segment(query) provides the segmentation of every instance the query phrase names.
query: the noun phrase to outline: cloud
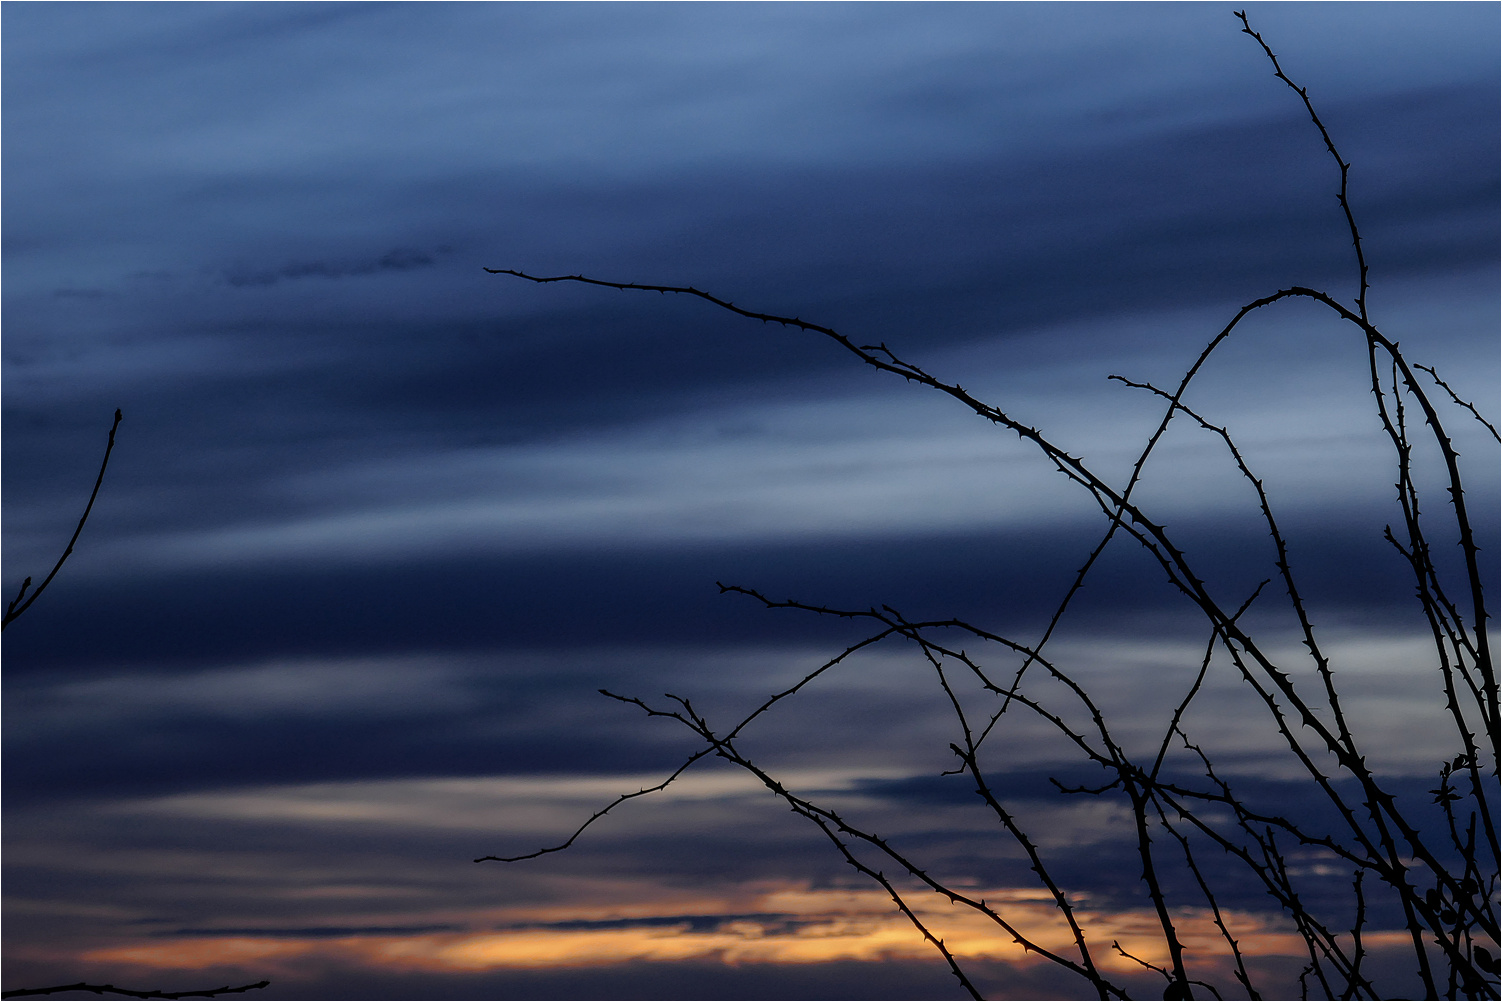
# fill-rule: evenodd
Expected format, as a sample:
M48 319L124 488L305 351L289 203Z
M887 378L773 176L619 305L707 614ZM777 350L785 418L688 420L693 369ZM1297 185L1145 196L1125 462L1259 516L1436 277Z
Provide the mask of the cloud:
M760 889L751 899L771 911L736 914L640 914L616 918L511 923L507 929L490 932L451 933L422 930L357 929L338 937L336 929L262 931L226 929L211 937L198 930L175 941L97 951L83 959L185 969L217 965L248 954L267 956L303 954L332 938L342 940L323 949L354 951L368 966L441 970L617 963L627 960L675 960L711 956L729 962L811 963L896 956L923 957L931 950L880 888L819 890L792 885ZM986 917L947 904L932 906L915 896L913 905L922 919L946 926L945 942L961 957L1023 959L1023 951ZM1073 938L1046 891L974 887L973 892L1052 949L1066 948ZM1155 921L1144 911L1101 915L1087 910L1081 914L1086 924L1107 926L1104 938L1150 938ZM1285 944L1264 952L1296 952L1301 941L1254 915L1230 914L1229 922ZM1105 967L1131 971L1128 961L1104 959ZM1203 953L1217 933L1193 939Z
M354 276L364 276L387 272L400 272L431 267L435 264L435 257L426 252L407 248L397 248L373 260L346 262L315 261L290 263L273 270L236 270L225 272L224 281L236 288L250 286L260 287L274 285L282 281L315 277L333 279Z
M762 892L759 902L790 911L736 915L643 915L611 920L548 923L493 932L354 935L331 939L325 935L257 937L229 930L220 938L187 937L164 943L102 948L81 957L86 962L136 966L156 971L214 967L253 960L292 961L296 967L331 960L373 971L446 973L514 968L576 968L588 966L711 960L726 964L819 964L842 961L928 960L932 949L880 891L819 891L789 887ZM1007 934L984 918L952 907L926 905L919 898L912 905L920 919L942 933L945 944L966 966L989 961L1024 967L1047 963L1024 952ZM1074 938L1046 894L976 888L981 895L1041 947L1068 955ZM1168 959L1158 946L1157 918L1146 911L1102 913L1084 908L1078 917L1101 942L1114 941L1140 959L1166 966ZM1222 915L1250 956L1297 956L1303 941L1265 916L1227 909ZM1228 963L1212 971L1208 960L1225 950L1206 914L1180 913L1186 949L1200 961L1202 974L1215 981L1231 982ZM1095 959L1108 978L1128 981L1142 969L1128 958L1103 950ZM1369 948L1380 953L1403 945L1405 933L1370 930Z
M84 288L62 288L54 291L52 296L62 299L102 299L117 294L107 290Z
M914 388L879 382L834 346L671 298L527 285L481 274L484 265L696 284L760 309L812 317L960 381L1122 482L1159 409L1106 373L1170 384L1241 302L1297 282L1355 295L1333 164L1299 107L1225 11L1193 6L1102 8L1083 21L1043 5L555 7L319 5L291 7L6 7L6 567L46 568L72 529L115 406L128 415L104 494L69 568L7 642L8 886L16 898L7 955L71 979L93 970L283 972L306 998L452 991L481 997L667 997L708 982L746 998L814 984L804 997L927 995L944 968L873 887L849 887L839 858L748 778L707 770L606 820L568 854L523 867L474 867L474 855L558 840L615 794L660 780L695 745L690 734L593 692L683 693L715 721L733 720L859 637L856 623L763 609L714 589L716 579L833 606L965 619L1032 641L1096 539L1103 519L1035 456ZM1284 6L1257 16L1341 143L1368 249L1378 325L1494 413L1497 227L1495 11L1477 6ZM1256 317L1215 356L1189 399L1235 433L1270 492L1368 754L1406 800L1427 804L1433 763L1450 756L1400 560L1380 538L1393 515L1360 340L1293 305ZM921 661L894 643L844 666L744 736L758 760L1058 934L1018 855L951 769L952 712ZM1099 695L1131 747L1155 750L1206 638L1150 558L1113 547L1079 596L1052 650ZM1092 783L1037 722L1010 717L997 733L998 780L1106 931L1136 953L1150 931L1118 797L1060 797L1049 782ZM1233 606L1276 569L1252 496L1212 437L1174 427L1137 493ZM1187 716L1249 799L1323 819L1233 674L1219 662ZM1070 994L962 920L952 934L1004 992ZM1495 509L1495 446L1461 414L1455 429L1479 510ZM1235 884L1224 903L1261 949L1287 950L1257 886ZM1273 584L1248 613L1294 664L1298 647ZM1349 878L1331 874L1310 890L1323 909ZM1429 467L1419 466L1427 512L1444 515Z
M260 938L314 939L327 938L346 938L360 936L405 936L431 933L456 931L458 927L451 925L429 925L425 926L327 926L304 928L212 928L161 930L154 932L153 936L164 937Z
M656 545L726 544L994 531L1097 518L1089 497L1064 482L1036 450L941 399L910 387L855 382L856 371L824 391L778 379L706 386L673 374L644 402L602 407L634 387L585 368L569 375L524 352L513 358L495 344L496 386L470 374L451 386L421 371L452 361L411 358L406 385L392 384L397 354L358 374L320 418L330 392L316 377L330 364L318 343L302 343L283 366L244 347L231 398L208 412L186 399L180 413L204 416L197 426L160 404L130 415L130 462L119 460L105 507L118 528L76 560L74 573L140 573L151 568L409 559L417 555ZM1370 408L1356 339L1298 312L1290 318L1253 324L1214 359L1189 398L1209 419L1229 424L1281 512L1386 504L1385 447ZM1123 477L1161 412L1156 399L1103 380L1110 371L1171 385L1195 350L1190 338L1222 319L1193 312L1122 323L1105 339L1072 324L1037 332L1022 343L989 341L935 352L923 362L942 376L962 375L967 386L1086 457L1109 477ZM1255 500L1215 438L1185 428L1168 436L1148 469L1142 497L1162 519L1255 514ZM45 514L64 532L53 498L38 496L33 506L9 497L14 553L27 544L19 532ZM43 443L20 443L15 461L18 479L43 466ZM1134 354L1153 332L1168 333L1183 353ZM596 384L604 398L580 405L567 380ZM1081 350L1048 359L1042 349L1062 337ZM186 354L184 377L202 378L200 355ZM396 431L415 414L425 415L417 431ZM307 440L291 429L324 427ZM232 433L239 419L260 431Z

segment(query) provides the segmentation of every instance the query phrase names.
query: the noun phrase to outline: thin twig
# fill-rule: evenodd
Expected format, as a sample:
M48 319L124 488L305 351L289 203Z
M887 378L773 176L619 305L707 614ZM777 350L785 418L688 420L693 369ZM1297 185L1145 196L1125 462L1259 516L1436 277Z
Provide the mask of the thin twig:
M115 441L116 431L122 419L122 411L117 409L114 416L102 462L87 504L74 532L61 556L41 584L21 603L32 580L29 575L23 582L14 600L10 603L0 623L0 632L30 607L53 579L71 554L88 518L100 488Z
M1416 364L1414 368L1428 373L1435 382L1448 393L1454 403L1468 410L1492 435L1497 440L1502 444L1502 436L1494 425L1483 417L1473 404L1460 398L1450 386L1437 373L1432 367Z
M7 999L45 996L67 992L86 992L96 995L114 995L137 999L156 1000L172 1000L194 998L211 998L226 995L237 994L265 988L271 983L268 979L259 982L235 987L226 986L214 989L178 992L167 992L159 990L137 990L121 988L111 984L96 985L83 982L35 989L18 989L0 992L0 998Z

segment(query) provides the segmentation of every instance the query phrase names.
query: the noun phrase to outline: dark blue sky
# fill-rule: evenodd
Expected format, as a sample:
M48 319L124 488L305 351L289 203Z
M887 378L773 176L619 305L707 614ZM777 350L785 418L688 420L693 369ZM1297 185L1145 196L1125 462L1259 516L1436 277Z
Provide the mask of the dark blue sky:
M854 629L718 595L716 580L855 609L889 602L911 617L957 615L1033 638L1101 528L1100 514L1029 448L934 395L866 369L832 343L679 298L515 281L483 267L698 286L754 310L800 316L895 351L997 403L1119 480L1160 411L1107 374L1170 384L1241 304L1294 283L1356 294L1335 169L1301 106L1222 4L6 4L4 9L4 579L7 592L54 561L85 500L114 407L126 413L106 483L76 555L6 639L7 788L18 914L38 916L12 948L20 978L73 980L86 953L179 929L498 927L494 886L453 888L427 867L550 837L621 783L671 767L686 740L603 701L593 691L683 692L728 715L858 637ZM1498 8L1493 4L1254 4L1247 12L1315 102L1346 158L1371 268L1373 320L1489 416L1498 410ZM1370 683L1369 721L1397 736L1379 752L1398 775L1430 752L1397 672L1419 626L1381 527L1396 517L1359 340L1308 305L1284 304L1251 322L1205 373L1189 400L1232 429L1278 505L1322 628ZM852 684L767 732L768 759L844 791L943 769L943 706L918 711L895 651ZM684 819L643 806L636 827L577 864L640 882L608 891L653 913L646 887L686 886L739 852L744 886L771 879L773 858L817 884L837 869L806 831L733 839L751 807ZM1229 595L1266 577L1273 559L1250 494L1210 437L1183 428L1165 439L1140 493ZM1198 656L1194 621L1145 560L1123 548L1091 579L1062 642L1134 714L1137 670ZM405 912L396 893L330 918L277 883L348 850L355 884L410 866L426 898ZM445 795L444 806L584 783L538 825L492 814L428 831L408 823L433 783L498 782ZM1484 547L1497 544L1496 448L1457 412ZM365 804L327 822L401 815L358 852L287 803ZM159 890L171 860L243 851L206 894ZM574 958L537 978L451 991L578 994ZM592 907L583 889L537 884L522 898ZM1264 743L1222 722L1249 775ZM289 968L293 982L329 994L332 975ZM565 862L506 880L569 880ZM733 976L706 960L695 985ZM94 854L135 861L94 873ZM1016 767L1050 766L1042 749Z

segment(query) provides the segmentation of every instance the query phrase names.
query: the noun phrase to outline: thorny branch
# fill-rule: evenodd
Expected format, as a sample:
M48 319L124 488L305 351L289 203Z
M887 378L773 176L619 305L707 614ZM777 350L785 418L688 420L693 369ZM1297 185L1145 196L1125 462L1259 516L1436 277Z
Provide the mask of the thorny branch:
M1416 971L1428 998L1498 998L1498 846L1492 778L1500 772L1498 685L1490 648L1485 583L1454 442L1414 371L1422 371L1497 438L1497 429L1427 366L1413 365L1368 316L1368 264L1349 194L1349 168L1305 89L1287 76L1277 56L1240 11L1242 30L1259 44L1278 78L1297 93L1339 170L1338 198L1351 238L1359 288L1352 309L1322 290L1295 285L1249 302L1211 339L1172 391L1113 375L1166 401L1165 410L1120 489L1031 426L897 355L887 344L862 344L817 322L745 308L695 287L610 281L579 275L536 276L516 269L485 269L542 284L562 282L693 297L739 316L824 336L875 369L945 394L984 419L1018 435L1095 501L1108 525L1057 606L1039 642L1028 645L960 620L909 621L890 608L840 609L792 600L775 601L750 588L720 585L773 609L793 609L870 624L874 632L762 704L721 737L684 697L668 696L678 709L657 709L638 698L604 694L688 727L703 745L660 785L622 796L595 814L566 842L525 856L481 858L512 861L566 848L588 827L624 802L664 788L694 764L711 755L746 770L827 836L850 865L879 884L972 996L980 997L958 958L919 916L897 885L861 853L899 865L914 885L983 916L1023 949L1081 976L1100 998L1127 997L1099 968L1071 890L1054 877L1038 845L991 787L980 749L1013 708L1038 717L1111 779L1094 788L1058 786L1063 793L1113 798L1131 817L1133 850L1159 933L1161 964L1114 950L1168 980L1164 998L1192 998L1195 985L1220 998L1218 987L1196 975L1209 962L1189 955L1180 932L1189 903L1165 874L1181 866L1227 950L1231 975L1250 998L1260 998L1223 900L1248 878L1275 900L1304 944L1308 959L1298 983L1332 998L1378 998L1379 989L1362 970L1372 929L1374 896L1403 915ZM1399 527L1385 533L1413 574L1415 594L1433 640L1445 702L1460 753L1443 764L1432 804L1405 802L1368 761L1343 708L1331 658L1322 648L1271 500L1229 431L1185 403L1186 393L1213 355L1251 314L1293 298L1319 303L1365 344L1377 419L1396 456ZM789 790L739 750L734 741L755 720L872 644L890 640L914 644L932 671L959 730L951 748L982 801L1023 855L1072 932L1075 957L1048 950L1000 911L960 891L887 840ZM1211 631L1197 672L1162 734L1139 763L1085 687L1044 652L1101 554L1120 536L1135 541L1207 621ZM1146 464L1174 420L1182 415L1217 438L1253 494L1271 542L1273 563L1313 676L1303 674L1254 637L1242 619L1269 581L1233 607L1222 600L1164 526L1133 498ZM1227 663L1262 709L1326 813L1300 818L1258 808L1218 773L1206 751L1185 732L1186 711L1212 670ZM1459 581L1431 556L1432 515L1423 518L1409 408L1422 418L1427 444L1439 454L1450 506L1446 526L1461 549ZM1329 916L1307 873L1323 865L1352 874L1349 926ZM1005 685L951 636L1021 659ZM1066 695L1066 704L1046 700L1023 682L1034 667ZM1204 864L1206 849L1217 849L1234 864L1230 872ZM1163 854L1153 836L1162 831L1177 852Z

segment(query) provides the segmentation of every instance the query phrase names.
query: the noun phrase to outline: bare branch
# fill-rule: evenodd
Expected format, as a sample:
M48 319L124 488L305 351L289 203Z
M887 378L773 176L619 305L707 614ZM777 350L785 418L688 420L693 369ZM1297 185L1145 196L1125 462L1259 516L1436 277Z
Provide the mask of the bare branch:
M1437 373L1432 367L1416 364L1414 368L1428 373L1438 386L1444 389L1449 395L1454 403L1470 412L1491 434L1497 440L1502 444L1502 436L1494 425L1483 417L1473 404L1460 398L1455 392Z
M88 518L100 488L115 441L116 431L123 417L122 412L116 409L102 462L87 504L74 532L61 556L41 584L21 603L32 580L29 576L24 580L14 600L10 602L0 624L0 632L30 607L53 579L71 554Z
M753 774L795 812L819 827L850 865L879 884L974 997L980 997L958 960L882 871L860 857L878 852L934 893L987 917L1023 947L1086 979L1101 998L1121 995L1095 965L1088 934L1073 905L1078 893L1056 879L1041 851L993 787L979 752L1012 707L1040 721L1112 780L1094 787L1054 784L1062 793L1102 796L1131 811L1135 853L1167 965L1148 963L1112 943L1118 953L1167 979L1165 998L1190 998L1195 985L1220 998L1216 985L1196 979L1178 927L1185 921L1167 867L1181 867L1207 905L1241 988L1257 999L1243 950L1222 909L1224 875L1205 866L1196 848L1216 847L1278 903L1303 941L1309 963L1298 977L1303 994L1376 999L1378 991L1364 973L1373 893L1385 894L1387 913L1401 912L1423 989L1431 997L1497 997L1497 836L1475 723L1489 735L1492 775L1500 771L1498 687L1486 626L1489 614L1475 534L1464 498L1459 456L1415 371L1422 371L1497 436L1497 430L1428 367L1412 365L1367 315L1368 267L1348 192L1349 170L1307 94L1285 74L1276 54L1238 11L1243 30L1260 45L1280 79L1297 93L1340 171L1339 200L1353 245L1359 289L1353 310L1323 291L1296 284L1246 303L1206 345L1172 391L1114 376L1167 402L1124 484L1114 484L1032 426L900 356L886 344L862 344L830 328L792 316L749 310L698 288L486 269L541 284L573 282L620 290L685 295L748 319L787 326L828 338L870 366L941 393L1035 447L1047 462L1088 494L1106 520L1105 530L1054 609L1040 640L1030 645L958 619L909 620L890 606L846 610L792 599L775 601L752 588L721 584L721 592L747 595L769 609L792 609L868 624L870 634L754 708L722 736L683 697L668 695L676 710L605 693L686 726L704 745L659 786L623 796L590 818L559 850L621 802L665 787L700 757L712 754ZM1420 608L1433 636L1442 688L1462 753L1444 766L1435 794L1445 825L1370 766L1344 711L1332 661L1322 648L1271 501L1228 430L1185 402L1191 384L1250 314L1296 298L1320 303L1366 348L1377 420L1394 450L1399 527L1385 537L1411 567ZM941 691L958 733L950 747L967 775L1071 928L1079 960L1047 950L1000 914L872 832L788 790L736 747L736 739L761 717L861 651L890 638L913 643ZM1197 671L1182 697L1162 703L1167 720L1139 761L1113 729L1106 705L1044 652L1105 549L1120 537L1137 544L1211 627ZM1273 575L1245 598L1221 596L1165 526L1133 498L1150 457L1180 415L1220 438L1239 475L1249 484L1272 542ZM1215 669L1228 663L1283 744L1284 751L1333 814L1300 816L1281 805L1259 806L1233 789L1187 732L1190 707ZM1433 560L1413 465L1419 444L1439 450L1464 569L1459 573ZM1245 614L1273 577L1282 582L1312 674L1253 636ZM1297 864L1304 855L1351 869L1354 917L1347 933L1324 913L1325 885L1311 886ZM1168 753L1177 737L1203 774L1185 779ZM985 652L998 650L1016 670L1004 686ZM1181 850L1169 861L1155 846L1157 830L1168 830Z
M97 985L81 982L44 988L11 990L0 993L0 998L8 999L45 996L67 992L85 992L97 995L112 995L138 999L157 1000L170 1000L194 998L209 998L242 993L265 988L271 983L268 979L259 982L235 987L226 986L214 989L178 992L167 992L159 990L136 990L117 987L111 984Z

